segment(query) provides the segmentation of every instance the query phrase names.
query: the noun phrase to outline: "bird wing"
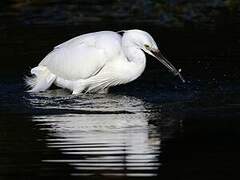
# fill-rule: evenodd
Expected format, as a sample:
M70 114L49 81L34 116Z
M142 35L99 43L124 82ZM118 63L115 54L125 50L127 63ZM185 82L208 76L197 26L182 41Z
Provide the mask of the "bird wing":
M91 33L79 36L63 43L55 47L53 51L48 54L39 64L45 66L55 75L67 80L71 80L86 79L94 75L100 71L108 61L110 61L112 57L114 52L108 48L112 48L116 45L120 46L117 49L121 46L121 40L118 34L113 32L107 31L103 32Z

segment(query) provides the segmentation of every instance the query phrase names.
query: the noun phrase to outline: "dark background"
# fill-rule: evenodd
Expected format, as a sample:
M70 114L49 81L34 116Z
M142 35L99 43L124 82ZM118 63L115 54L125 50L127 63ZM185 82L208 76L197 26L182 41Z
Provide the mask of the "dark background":
M52 123L48 118L58 121L56 125L64 126L64 122L59 121L57 115L62 115L68 118L69 114L78 114L80 124L82 115L88 116L95 113L101 115L108 114L100 108L105 106L109 111L113 106L112 101L119 102L126 96L129 100L125 102L127 108L123 111L113 111L112 116L114 120L119 113L131 120L124 112L132 108L140 108L143 102L144 109L143 115L148 114L149 134L161 137L161 142L158 160L161 164L156 171L157 178L168 179L239 179L240 146L239 142L240 134L240 63L240 2L236 0L137 0L42 0L6 0L0 2L0 147L0 179L10 179L14 178L31 179L39 177L45 178L55 176L69 179L72 172L79 172L67 163L54 164L43 162L42 159L63 158L70 160L77 160L87 158L87 156L69 156L63 153L61 149L48 147L48 140L54 137L54 127L46 123ZM90 107L95 111L82 111L85 107L81 98L75 98L63 93L59 95L54 91L36 95L25 92L26 88L23 82L23 76L29 74L30 68L36 66L54 46L80 34L103 30L110 30L117 31L124 29L141 29L150 33L154 38L163 53L177 68L181 68L187 83L183 84L154 59L148 56L147 66L145 72L138 80L123 86L113 88L109 96L97 96L95 100L91 95L83 98L84 101L91 101ZM102 171L96 171L93 178L106 179L101 175ZM38 116L45 118L46 122L34 121ZM140 107L133 103L135 97L139 103ZM70 105L62 111L62 105ZM80 130L73 135L82 135ZM123 173L128 173L128 169L124 169ZM67 131L62 134L72 135ZM156 128L152 133L151 126ZM117 108L122 109L121 104ZM117 177L123 179L128 177ZM111 176L107 178L117 178Z
M181 67L184 73L194 75L202 75L207 78L224 78L227 76L234 79L239 77L237 63L239 55L239 41L240 17L239 2L236 0L202 0L198 1L184 0L171 0L167 1L155 0L141 0L137 1L113 0L103 0L97 1L85 0L9 0L0 2L0 10L1 52L0 56L2 69L1 74L10 73L22 73L22 70L34 66L56 45L75 36L85 33L94 31L103 30L142 29L147 31L153 35L158 43L160 48L164 53L177 67ZM188 64L194 65L188 70Z

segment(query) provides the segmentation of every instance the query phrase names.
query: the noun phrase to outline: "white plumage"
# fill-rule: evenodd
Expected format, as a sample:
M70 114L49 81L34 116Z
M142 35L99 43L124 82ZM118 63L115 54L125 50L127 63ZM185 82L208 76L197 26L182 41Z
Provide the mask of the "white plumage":
M174 68L172 64L165 59L160 53L156 44L151 35L146 32L139 30L129 30L124 32L123 36L122 36L116 32L110 31L103 31L81 35L63 43L55 47L39 64L39 65L31 70L32 77L26 78L26 83L31 87L30 92L38 92L47 90L53 83L57 86L71 90L73 94L78 94L82 92L96 92L107 91L109 87L130 82L139 77L145 69L146 61L145 52L155 57L184 81L179 72Z

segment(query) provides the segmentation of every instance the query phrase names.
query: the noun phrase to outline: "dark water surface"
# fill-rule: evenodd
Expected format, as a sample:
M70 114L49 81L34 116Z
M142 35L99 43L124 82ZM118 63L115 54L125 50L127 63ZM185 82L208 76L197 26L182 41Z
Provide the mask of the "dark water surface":
M127 95L127 91L122 94L114 93L106 95L84 95L80 97L70 95L61 90L53 90L38 94L29 94L21 92L21 83L7 84L1 83L1 107L0 138L0 178L23 177L60 176L58 177L92 176L96 178L111 177L136 177L191 178L198 179L207 177L222 178L228 178L236 175L240 158L239 133L240 122L239 101L239 93L230 92L224 95L200 95L200 99L196 98L197 94L189 97L181 91L167 92L155 91L151 98L146 96L141 98Z
M240 148L239 140L240 136L240 77L238 61L240 57L239 48L239 36L235 29L223 29L215 32L201 31L171 31L146 24L114 24L88 25L84 24L80 26L10 26L1 28L0 45L1 49L0 114L0 179L22 178L26 179L43 178L55 176L67 179L81 177L100 179L112 178L145 177L168 179L232 179L239 176ZM153 35L166 56L178 67L183 69L183 75L187 79L187 83L183 84L169 73L159 64L149 57L148 65L142 77L133 83L115 88L107 95L88 94L79 96L74 96L63 90L55 89L43 93L33 94L26 93L22 79L23 75L28 73L29 68L37 64L53 46L81 33L108 29L119 30L133 27L147 30Z

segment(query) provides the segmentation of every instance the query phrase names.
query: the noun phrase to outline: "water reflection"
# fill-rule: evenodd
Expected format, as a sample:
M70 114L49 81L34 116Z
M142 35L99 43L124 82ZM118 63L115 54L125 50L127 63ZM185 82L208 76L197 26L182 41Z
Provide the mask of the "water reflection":
M66 163L76 169L71 175L108 175L131 176L156 176L160 165L159 161L161 138L156 126L149 123L150 111L146 109L148 105L138 98L118 95L90 95L86 95L82 97L68 96L53 96L48 93L44 93L37 97L33 96L31 100L31 104L38 108L45 110L48 109L57 109L65 114L39 115L33 117L33 121L37 123L40 129L48 132L47 147L59 150L63 155L61 159L59 157L55 158L43 159L42 161L48 163Z

